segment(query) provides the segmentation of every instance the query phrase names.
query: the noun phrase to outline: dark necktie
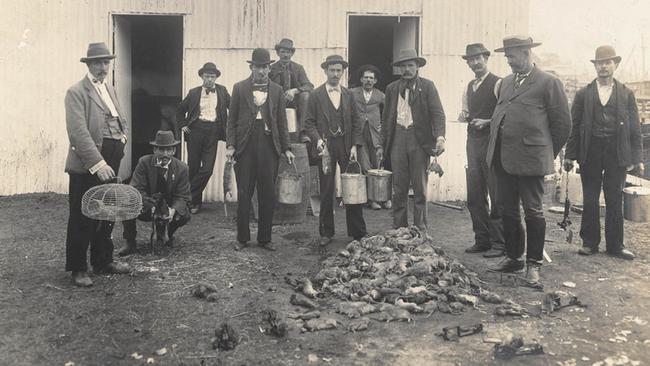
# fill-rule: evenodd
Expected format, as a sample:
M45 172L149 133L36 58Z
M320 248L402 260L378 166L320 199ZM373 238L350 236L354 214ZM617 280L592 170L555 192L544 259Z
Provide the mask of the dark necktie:
M206 88L206 95L209 95L212 91L212 93L216 93L216 86L211 87L213 88Z
M264 84L253 84L252 89L254 91L268 92L268 83Z
M289 63L288 63L284 65L283 64L282 71L283 91L287 91L287 90L291 89L291 77Z
M403 98L410 104L411 101L415 83L416 82L416 78L411 78L413 79L402 79L400 80L399 89L399 93L401 96ZM410 90L408 98L408 100L406 100L407 98L405 94L406 89Z
M516 78L515 83L514 89L517 90L521 85L527 76L527 74L517 74Z

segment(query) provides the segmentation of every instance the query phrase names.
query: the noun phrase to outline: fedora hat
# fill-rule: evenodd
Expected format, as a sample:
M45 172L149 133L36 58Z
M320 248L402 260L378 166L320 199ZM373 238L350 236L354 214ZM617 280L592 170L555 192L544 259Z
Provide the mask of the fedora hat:
M295 52L294 44L292 40L291 39L283 38L279 43L275 45L275 50L277 51L281 48L287 49L291 51L291 52Z
M476 43L472 44L468 44L466 47L465 55L460 56L466 60L470 58L475 56L482 55L490 56L490 51L486 49L484 45L481 43Z
M371 64L367 64L360 67L359 68L357 72L359 78L363 77L363 76L366 71L370 71L374 73L376 79L379 79L381 75L381 71L375 66Z
M326 70L328 66L334 64L340 64L344 67L342 68L345 69L349 66L348 62L345 61L342 56L338 55L329 55L323 63L321 63L321 68Z
M155 141L150 141L150 145L158 147L170 147L178 145L181 141L176 140L172 131L167 131L159 130L156 132Z
M536 47L542 44L538 42L533 42L532 37L523 36L517 35L519 36L513 36L507 37L503 39L503 47L493 50L496 52L505 52L506 49L520 47L531 48Z
M589 60L593 63L600 61L612 60L616 63L620 63L621 57L616 54L614 47L608 45L604 45L597 48L595 52L595 59Z
M201 77L203 73L210 72L216 74L217 78L221 75L221 73L217 68L215 64L211 62L206 62L198 71L198 75Z
M270 64L275 61L270 59L270 54L268 50L263 48L257 48L253 50L251 60L246 61L250 64L255 65L266 65Z
M402 49L399 53L397 59L393 62L392 66L397 66L401 63L406 61L415 60L419 67L426 65L426 60L423 58L418 56L416 49Z
M90 61L105 59L113 59L117 56L111 54L107 46L104 42L100 42L96 43L90 43L87 52L87 56L80 58L80 62L86 63Z

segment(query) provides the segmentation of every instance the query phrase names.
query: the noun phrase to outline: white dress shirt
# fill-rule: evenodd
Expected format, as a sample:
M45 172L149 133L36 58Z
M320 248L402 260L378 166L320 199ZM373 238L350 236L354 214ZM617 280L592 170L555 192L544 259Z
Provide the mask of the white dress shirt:
M216 111L218 100L217 93L210 92L208 95L204 86L202 89L200 100L200 108L199 119L206 121L216 121Z
M363 90L363 94L365 102L368 103L370 101L372 94L373 90L367 91L364 88Z
M408 127L412 125L413 121L410 105L409 105L408 101L410 93L410 89L406 87L405 91L405 95L404 99L398 92L397 113L397 123L404 127Z
M336 110L338 110L340 105L341 97L341 93L340 84L335 87L328 85L326 85L327 92L331 102Z
M94 77L91 73L88 73L87 76L95 88L99 95L102 100L106 105L108 107L112 117L120 117L106 87L106 79L100 81Z
M606 105L610 98L613 90L613 82L607 85L604 85L599 82L597 82L597 87L600 103L604 106Z
M462 102L462 112L465 116L469 116L469 108L468 101L467 88L463 89ZM481 77L473 80L472 89L475 93L486 78L490 73L488 72ZM493 91L494 95L498 100L498 96L501 84L502 79L499 79L495 84ZM463 120L459 122L464 122Z

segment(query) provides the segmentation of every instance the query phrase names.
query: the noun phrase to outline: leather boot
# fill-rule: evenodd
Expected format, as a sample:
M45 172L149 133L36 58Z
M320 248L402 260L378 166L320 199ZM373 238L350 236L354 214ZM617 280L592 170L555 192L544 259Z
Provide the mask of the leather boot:
M134 239L127 239L126 244L126 246L117 254L121 257L126 256L137 253L137 241Z
M526 267L526 271L525 284L528 287L539 290L543 290L543 285L540 279L540 272L541 264L536 263L532 262L528 262Z

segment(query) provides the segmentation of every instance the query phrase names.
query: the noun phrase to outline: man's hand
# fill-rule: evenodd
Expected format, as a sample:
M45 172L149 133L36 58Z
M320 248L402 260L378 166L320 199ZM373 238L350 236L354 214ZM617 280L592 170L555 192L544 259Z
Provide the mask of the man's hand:
M288 150L284 153L287 159L289 164L293 164L294 163L295 155L291 152L293 151Z
M298 94L298 89L296 88L292 89L290 89L285 92L284 95L285 100L289 101L290 102L294 100L296 94Z
M566 172L572 171L573 170L575 161L571 159L564 159L563 163L563 167Z
M107 164L98 169L96 173L97 177L101 180L99 181L105 182L115 178L115 173L113 169Z
M170 207L169 206L168 211L169 213L167 218L165 218L169 221L172 221L174 217L176 210L174 208Z
M354 145L351 147L350 154L350 160L353 161L357 161L357 147L358 146Z
M436 141L435 151L434 152L435 156L440 156L445 150L445 139L443 136L439 136Z
M481 130L488 126L489 126L491 120L489 119L482 119L476 118L469 122L471 126L477 130Z
M191 130L189 126L184 126L181 128L182 134L183 132L186 136L190 134Z
M323 151L325 147L325 141L323 139L319 139L317 143L317 149L319 153Z
M382 165L383 159L383 147L380 146L376 148L376 154L377 160L380 165Z
M225 153L226 160L231 161L232 161L233 157L234 157L235 149L233 146L227 146L226 151L226 155Z
M638 173L639 175L643 175L644 171L644 164L641 162L639 162L639 163L631 165L630 164L627 168L627 171L630 172Z
M460 122L467 122L467 117L468 119L469 115L467 111L463 111L459 113L458 120Z

